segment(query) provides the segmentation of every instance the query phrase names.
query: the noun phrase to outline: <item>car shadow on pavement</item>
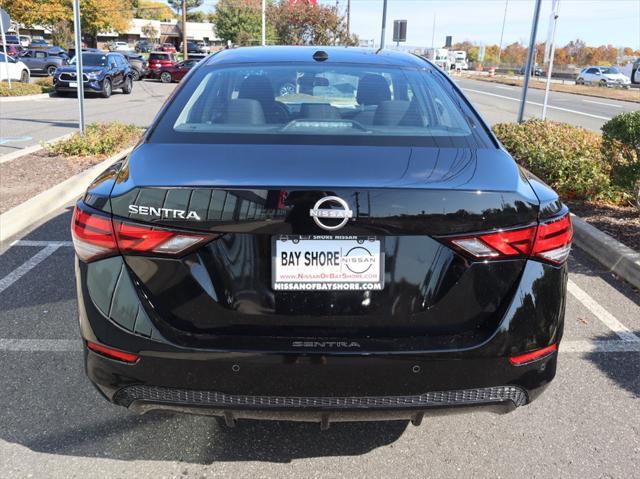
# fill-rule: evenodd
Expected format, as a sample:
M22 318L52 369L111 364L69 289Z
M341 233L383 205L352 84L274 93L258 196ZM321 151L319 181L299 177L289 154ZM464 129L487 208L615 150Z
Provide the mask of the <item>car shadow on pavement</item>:
M629 392L636 398L640 398L640 350L637 352L590 352L584 356L595 365L611 380L619 387ZM620 339L614 332L601 335L595 339L598 341L613 341L617 344L621 343ZM636 330L631 332L640 338L640 330Z
M35 452L68 456L111 459L129 461L139 460L174 461L197 464L236 461L259 461L285 463L302 458L361 455L394 442L401 437L407 426L405 422L335 423L326 431L321 431L318 424L286 422L239 420L235 428L220 427L214 418L156 411L140 416L105 401L91 385L82 372L82 355L78 352L48 354L0 353L0 364L4 367L8 361L18 361L20 367L9 367L6 386L0 389L0 400L4 406L0 412L0 440L24 446Z

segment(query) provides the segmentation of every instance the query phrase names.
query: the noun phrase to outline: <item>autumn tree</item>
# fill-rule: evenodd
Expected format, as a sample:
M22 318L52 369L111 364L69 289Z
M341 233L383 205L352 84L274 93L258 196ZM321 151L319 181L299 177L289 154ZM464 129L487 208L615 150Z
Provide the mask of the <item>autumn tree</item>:
M12 20L26 26L40 25L53 32L56 26L62 23L67 22L72 18L71 7L71 3L64 0L4 0L1 5L9 14Z
M135 16L137 18L151 20L165 21L174 18L174 12L168 5L162 2L154 0L134 0Z
M129 28L133 14L133 8L131 0L82 0L80 4L81 12L81 28L84 35L94 47L97 43L97 37L100 32L106 32L113 31L120 32L125 31Z
M527 49L518 42L514 42L506 47L502 52L501 57L501 62L503 63L515 65L520 65L525 63L527 54Z
M300 2L293 4L285 0L281 0L279 3L271 5L268 11L270 23L274 25L279 43L289 45L346 45L351 46L359 44L356 35L348 35L345 19L339 15L335 6L319 5L312 2Z
M210 16L210 21L214 24L218 37L225 41L229 41L234 44L243 46L255 44L260 44L262 28L261 21L261 0L219 0L215 7L215 11ZM275 30L271 21L267 21L267 43L274 43L276 39Z

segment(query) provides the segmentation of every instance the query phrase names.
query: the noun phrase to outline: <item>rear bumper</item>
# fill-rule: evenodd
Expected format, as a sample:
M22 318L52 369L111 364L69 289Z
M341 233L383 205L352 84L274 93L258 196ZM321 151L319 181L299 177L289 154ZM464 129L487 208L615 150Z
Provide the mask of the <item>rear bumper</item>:
M470 408L484 408L494 412L507 412L533 401L555 377L558 352L516 367L508 361L511 356L559 343L562 335L566 270L530 261L519 287L496 332L486 341L472 348L443 350L389 349L378 349L379 343L361 341L361 348L356 350L297 350L264 343L263 348L231 347L192 348L172 343L152 332L145 337L137 333L140 312L136 313L133 304L131 331L105 317L89 297L84 267L78 263L77 274L81 333L84 339L138 354L139 360L132 364L114 360L90 350L85 351L86 371L89 379L108 400L137 412L162 409L225 417L228 423L238 418L285 419L326 423L336 421L393 419L409 419L417 422L424 415L466 411ZM543 276L559 291L555 300L540 287Z

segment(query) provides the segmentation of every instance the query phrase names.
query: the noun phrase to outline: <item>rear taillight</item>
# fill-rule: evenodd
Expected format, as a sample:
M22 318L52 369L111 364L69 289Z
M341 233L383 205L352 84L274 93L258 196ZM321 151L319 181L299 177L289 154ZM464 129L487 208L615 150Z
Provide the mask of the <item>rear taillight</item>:
M72 238L77 256L84 261L112 255L119 253L113 230L112 223L109 217L89 213L75 207L71 227Z
M561 264L569 257L572 239L572 228L569 213L558 219L523 228L508 230L502 230L490 233L445 238L454 248L475 259L489 260L504 259L511 259L521 257L534 257L555 264Z
M87 343L87 348L99 354L110 358L129 363L134 363L138 361L139 357L137 354L131 353L126 352L108 347L89 341Z
M549 356L557 351L557 344L552 344L550 346L508 358L510 363L515 366L520 366Z
M119 254L154 254L176 256L183 254L195 247L214 238L214 235L188 233L115 220L98 213L91 213L75 207L72 223L72 236L76 253L81 260L86 261Z

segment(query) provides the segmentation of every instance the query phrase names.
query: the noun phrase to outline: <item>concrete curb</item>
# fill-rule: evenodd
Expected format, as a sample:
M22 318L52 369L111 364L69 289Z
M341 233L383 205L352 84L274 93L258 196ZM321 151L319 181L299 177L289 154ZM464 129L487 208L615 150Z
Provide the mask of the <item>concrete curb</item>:
M619 242L612 237L594 227L578 217L572 214L572 222L574 230L574 244L584 251L590 256L614 273L640 290L640 254Z
M58 184L0 215L0 248L3 248L6 241L33 224L39 221L80 196L85 190L90 182L94 179L106 168L132 151L133 147L125 149L96 165Z
M54 95L54 91L49 93L38 94L30 95L16 96L12 96L0 97L0 104L6 102L15 102L32 100L50 98Z

